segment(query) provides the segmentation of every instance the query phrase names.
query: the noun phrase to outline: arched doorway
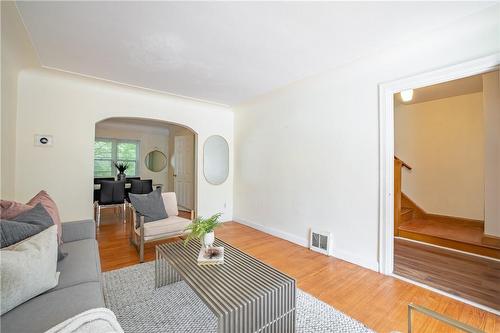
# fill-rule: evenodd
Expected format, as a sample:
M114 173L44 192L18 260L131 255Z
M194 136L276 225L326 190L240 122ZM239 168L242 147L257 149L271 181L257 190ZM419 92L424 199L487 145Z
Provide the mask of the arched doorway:
M130 189L130 179L152 180L153 188L161 188L161 192L176 192L179 210L189 212L197 210L197 154L196 149L197 133L190 128L176 123L153 119L122 117L114 117L101 120L95 124L94 155L94 201L99 199L100 193L99 181L103 179L116 179L119 173L114 164L115 162L127 164L128 168L125 172L126 178L126 191ZM119 215L107 212L101 216L101 223L115 223Z

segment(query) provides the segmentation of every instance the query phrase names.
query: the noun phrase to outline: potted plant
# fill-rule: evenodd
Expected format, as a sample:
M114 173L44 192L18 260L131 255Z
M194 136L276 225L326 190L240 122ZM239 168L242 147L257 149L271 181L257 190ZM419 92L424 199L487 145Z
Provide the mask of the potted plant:
M117 180L119 181L124 180L126 179L126 175L125 172L130 166L128 162L114 162L115 169L116 168L119 172L119 174L117 176Z
M222 213L218 213L208 218L198 217L193 220L186 228L185 231L190 231L184 242L186 243L190 240L195 238L200 239L201 243L204 248L208 248L212 246L215 239L214 231L217 226L221 225L219 219Z

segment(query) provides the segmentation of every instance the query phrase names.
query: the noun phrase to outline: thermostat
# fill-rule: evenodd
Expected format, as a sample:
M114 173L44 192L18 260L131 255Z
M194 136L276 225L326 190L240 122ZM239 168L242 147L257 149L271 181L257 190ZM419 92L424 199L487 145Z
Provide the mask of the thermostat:
M50 135L37 135L39 134L35 135L35 145L38 146L52 146L53 144L53 137Z

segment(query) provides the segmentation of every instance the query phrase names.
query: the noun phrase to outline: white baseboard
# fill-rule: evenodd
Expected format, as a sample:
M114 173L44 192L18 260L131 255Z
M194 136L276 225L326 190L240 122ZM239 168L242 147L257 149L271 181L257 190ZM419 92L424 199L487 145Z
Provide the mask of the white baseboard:
M308 248L309 246L309 241L307 238L303 238L271 227L264 226L260 224L243 219L235 217L233 221L246 225L250 227L296 244ZM350 253L339 251L334 249L333 257L343 260L363 267L374 271L378 272L378 266L379 266L377 261L371 261L360 258Z
M356 256L351 253L341 251L337 250L334 249L334 257L357 265L374 271L379 273L379 265L378 261L375 261L367 260L358 256Z
M273 228L264 226L260 224L252 222L239 218L232 219L236 222L246 225L250 227L277 237L291 242L304 247L308 248L308 239L299 237L283 231Z

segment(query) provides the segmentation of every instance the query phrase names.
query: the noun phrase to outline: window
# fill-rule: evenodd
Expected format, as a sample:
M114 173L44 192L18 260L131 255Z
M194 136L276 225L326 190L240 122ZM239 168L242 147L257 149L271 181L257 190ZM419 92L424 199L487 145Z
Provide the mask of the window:
M139 154L139 141L100 138L96 138L94 148L94 177L98 178L107 177L114 177L117 173L117 171L113 164L114 161L121 162L125 162L129 163L129 169L125 172L129 177L138 176L139 170L138 158Z

